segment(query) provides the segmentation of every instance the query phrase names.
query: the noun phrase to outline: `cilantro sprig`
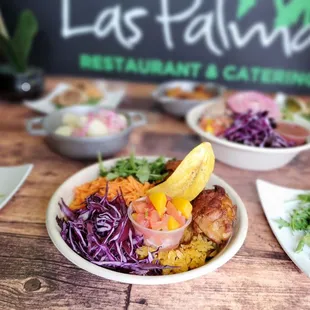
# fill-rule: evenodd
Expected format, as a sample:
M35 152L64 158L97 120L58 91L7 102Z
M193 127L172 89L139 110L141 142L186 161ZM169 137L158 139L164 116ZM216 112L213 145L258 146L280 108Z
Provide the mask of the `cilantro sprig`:
M302 231L304 234L300 240L297 246L295 251L298 253L302 252L305 246L310 246L310 193L302 194L298 195L296 199L298 202L298 207L291 212L289 222L281 218L275 221L278 223L280 229L284 227L291 228L292 232L297 231Z
M143 158L136 158L132 152L129 157L124 159L118 160L113 168L108 171L103 165L101 156L98 156L99 166L100 172L100 176L106 177L109 180L113 180L119 177L125 177L131 176L135 177L138 181L142 183L149 182L151 183L161 181L168 175L168 173L165 167L165 161L164 157L158 157L154 162L149 162Z

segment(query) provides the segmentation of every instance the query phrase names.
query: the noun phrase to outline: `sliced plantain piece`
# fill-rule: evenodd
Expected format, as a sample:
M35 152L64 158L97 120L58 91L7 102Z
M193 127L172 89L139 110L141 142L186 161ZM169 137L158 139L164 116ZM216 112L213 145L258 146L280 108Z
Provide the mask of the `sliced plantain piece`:
M203 142L192 150L184 159L168 179L164 182L150 189L147 194L162 192L172 198L177 197L186 199L191 202L204 188L209 179L214 168L215 158L211 144L207 142Z

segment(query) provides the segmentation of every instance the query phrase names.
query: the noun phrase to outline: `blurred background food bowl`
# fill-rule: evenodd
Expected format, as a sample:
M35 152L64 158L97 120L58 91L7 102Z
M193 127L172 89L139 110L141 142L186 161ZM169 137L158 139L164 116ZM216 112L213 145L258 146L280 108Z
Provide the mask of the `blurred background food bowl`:
M147 124L146 116L140 112L124 110L115 110L115 112L124 115L127 121L127 127L120 132L96 137L87 137L63 136L55 133L55 130L63 124L63 117L68 113L81 116L94 112L98 112L103 107L75 106L56 111L44 117L38 117L30 119L26 121L26 128L29 134L35 136L45 136L47 143L51 149L60 154L73 159L93 159L97 158L99 153L105 158L113 155L122 150L128 143L130 134L134 128Z
M219 85L211 83L206 83L184 80L174 80L159 85L156 89L152 94L153 99L160 104L163 110L172 115L178 117L184 117L189 110L198 105L202 103L206 103L206 104L218 102L222 100L225 88Z
M211 143L215 154L216 159L226 164L237 168L258 171L264 171L276 169L284 166L290 162L296 156L303 151L310 150L309 138L306 144L287 148L267 148L250 146L244 145L229 141L223 138L220 138L208 132L205 132L199 125L199 121L202 115L212 115L210 116L225 114L225 104L223 100L221 103L204 103L191 109L186 116L187 125L200 137L201 141L207 141Z

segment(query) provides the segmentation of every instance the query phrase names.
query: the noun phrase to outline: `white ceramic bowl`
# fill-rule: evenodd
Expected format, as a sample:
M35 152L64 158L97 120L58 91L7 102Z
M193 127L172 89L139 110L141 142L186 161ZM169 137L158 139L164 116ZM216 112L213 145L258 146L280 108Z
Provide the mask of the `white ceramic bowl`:
M163 110L172 115L178 117L184 117L188 111L189 111L194 107L202 103L214 103L222 100L225 87L212 83L199 82L188 80L174 80L160 84L152 94L153 99L158 102L161 106ZM172 88L179 87L185 91L193 91L194 87L199 85L203 85L206 89L214 92L214 96L209 99L204 99L200 100L194 99L182 99L165 96L167 90Z
M224 110L224 103L216 104L202 104L190 110L186 116L186 121L188 125L195 133L199 135L202 141L207 141L211 143L217 160L234 167L249 170L264 171L276 169L284 166L287 164L302 151L310 150L310 143L300 146L285 148L261 148L243 145L222 139L204 131L199 127L198 122L200 118L204 113L217 114L221 114Z
M147 285L154 285L174 283L188 280L202 276L217 269L233 257L238 251L242 245L246 237L248 226L248 219L246 209L239 195L225 182L215 175L212 175L206 187L210 188L214 185L219 185L224 188L232 200L237 206L237 219L234 227L234 231L230 240L222 251L205 265L196 269L182 273L173 275L151 276L144 276L125 274L110 270L91 263L77 254L65 243L60 234L60 229L56 221L56 216L62 216L58 204L61 197L66 203L70 203L73 198L73 192L75 187L82 184L93 180L98 177L99 169L99 165L95 164L78 172L64 182L57 190L52 197L48 205L46 223L48 233L55 246L67 259L77 266L89 272L104 278L125 283ZM104 162L105 167L108 169L112 167L118 159L112 159ZM151 161L157 157L145 157Z

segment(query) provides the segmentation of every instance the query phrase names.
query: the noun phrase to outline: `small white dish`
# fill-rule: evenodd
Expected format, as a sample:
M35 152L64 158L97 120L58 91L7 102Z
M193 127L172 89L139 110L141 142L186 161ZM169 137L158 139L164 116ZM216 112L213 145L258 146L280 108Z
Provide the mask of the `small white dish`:
M20 166L4 167L0 167L0 209L2 209L6 204L20 188L30 173L33 167L32 163Z
M29 101L24 101L24 105L33 110L45 114L49 114L59 109L56 106L52 101L53 98L71 87L70 84L63 83L59 83L54 89L54 90L45 97L37 100ZM113 90L109 90L108 86L104 82L98 81L94 82L101 91L104 96L99 102L93 105L97 107L101 106L110 109L115 109L121 102L125 95L125 88L121 88Z
M225 102L220 103L214 103L202 104L190 110L186 116L187 125L200 137L201 141L207 141L211 143L215 154L216 159L228 165L242 169L257 171L266 171L276 169L286 165L302 151L310 150L310 142L304 145L286 148L262 148L244 145L229 141L223 138L220 138L210 133L203 131L198 124L199 120L203 114L207 113L211 115L215 114L219 115L224 113L225 109Z
M310 248L305 246L303 251L300 253L296 253L295 250L302 235L300 232L292 232L290 228L284 227L280 229L276 220L280 218L285 220L289 220L291 211L297 207L298 203L297 201L291 201L299 194L310 192L302 190L292 189L275 185L271 183L261 180L257 180L256 184L261 203L268 222L272 230L280 245L297 267L309 277L310 277Z
M223 250L215 257L203 266L190 271L171 275L149 276L143 276L120 273L96 265L86 260L74 252L65 242L61 237L60 233L60 229L56 221L56 216L64 217L60 211L58 203L62 197L67 204L72 201L75 187L87 182L91 181L98 177L99 169L99 165L95 164L78 172L65 181L57 190L52 197L48 206L46 218L46 224L48 233L52 241L58 250L69 260L77 266L91 273L107 279L125 283L147 285L154 285L176 283L196 278L207 274L215 270L223 265L233 257L240 249L246 237L248 226L248 219L246 209L239 195L224 181L215 175L213 173L206 187L210 189L214 185L219 185L224 188L234 203L238 206L237 211L237 219L234 228L234 232L231 238ZM116 162L119 158L104 161L104 166L108 169L114 166ZM154 161L157 157L145 157L150 161Z
M179 117L184 117L189 110L198 105L202 103L206 103L210 104L222 100L225 88L222 86L213 83L197 82L189 80L171 80L173 81L166 82L159 85L152 94L153 99L160 104L164 111L174 116ZM173 88L180 88L184 91L192 91L197 85L204 85L205 89L213 92L214 96L208 99L196 100L198 99L182 99L171 97L166 96L166 91Z

